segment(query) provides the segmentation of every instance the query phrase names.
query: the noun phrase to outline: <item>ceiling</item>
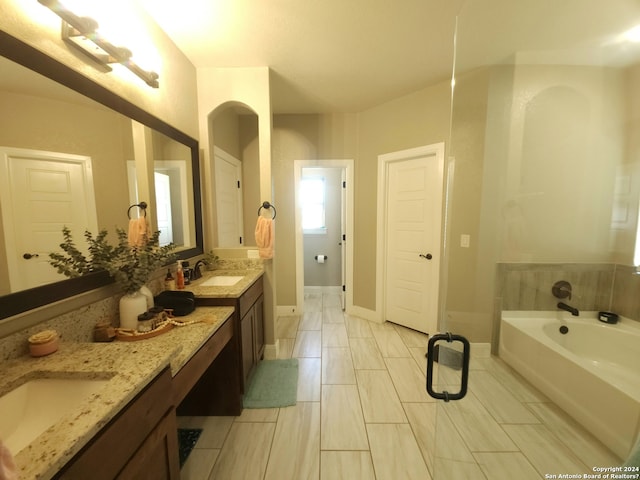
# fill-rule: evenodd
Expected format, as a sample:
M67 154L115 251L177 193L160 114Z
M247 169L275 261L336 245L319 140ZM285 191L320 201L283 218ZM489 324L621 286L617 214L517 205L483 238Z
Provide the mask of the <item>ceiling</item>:
M638 58L638 48L621 50L613 35L640 23L640 0L634 0L486 0L315 0L138 0L196 67L244 67L267 66L271 69L272 108L275 113L357 112L450 78L452 73L456 16L462 10L458 24L457 68L466 69L488 64L508 62L590 64L624 64Z
M179 2L164 0L139 0L196 67L244 67L267 66L271 69L272 109L279 113L357 112L451 77L455 15L463 0L402 0L398 3L387 0L183 0Z

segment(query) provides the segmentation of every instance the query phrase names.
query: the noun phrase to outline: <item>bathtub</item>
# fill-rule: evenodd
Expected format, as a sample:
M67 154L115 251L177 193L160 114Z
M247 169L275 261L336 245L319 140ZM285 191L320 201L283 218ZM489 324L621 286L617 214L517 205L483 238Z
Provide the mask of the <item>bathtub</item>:
M581 312L579 317L573 317L567 312L502 311L499 351L500 357L620 457L625 460L634 445L639 431L640 413L640 323L622 317L616 325L605 324L597 320L595 312ZM560 325L566 325L569 330L567 334L560 334Z

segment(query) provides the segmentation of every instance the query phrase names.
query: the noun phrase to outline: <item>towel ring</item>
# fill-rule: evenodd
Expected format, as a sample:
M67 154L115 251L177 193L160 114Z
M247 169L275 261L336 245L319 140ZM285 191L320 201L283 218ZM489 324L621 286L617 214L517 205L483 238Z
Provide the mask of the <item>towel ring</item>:
M266 209L273 209L273 215L272 219L275 219L277 213L275 207L267 201L264 201L258 210L258 216L260 216L260 213L263 208Z
M147 203L143 201L138 204L134 204L130 206L127 212L127 215L130 220L131 218L130 213L131 209L137 207L141 209L145 218L147 215L146 208L148 207Z

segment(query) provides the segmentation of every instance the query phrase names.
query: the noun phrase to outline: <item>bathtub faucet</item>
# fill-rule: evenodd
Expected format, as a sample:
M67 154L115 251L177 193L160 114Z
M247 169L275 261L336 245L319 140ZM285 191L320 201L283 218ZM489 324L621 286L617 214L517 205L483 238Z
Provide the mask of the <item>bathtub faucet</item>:
M579 316L579 310L576 308L570 306L563 302L559 302L557 305L557 308L570 312L573 316Z

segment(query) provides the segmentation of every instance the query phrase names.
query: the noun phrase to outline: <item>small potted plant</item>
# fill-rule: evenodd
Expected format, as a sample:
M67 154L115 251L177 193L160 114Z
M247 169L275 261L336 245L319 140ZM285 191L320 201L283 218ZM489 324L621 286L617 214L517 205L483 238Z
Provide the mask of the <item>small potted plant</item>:
M213 251L209 251L209 252L204 254L204 256L203 261L206 266L207 270L211 271L216 269L218 263L219 257L215 255Z
M154 233L140 246L129 246L127 234L123 229L116 229L117 239L117 245L110 245L106 239L107 231L103 229L95 237L86 230L84 235L88 246L88 257L83 254L74 243L70 230L64 226L63 231L64 242L59 245L64 253L50 253L50 263L61 273L69 277L75 277L98 270L106 270L120 287L124 294L120 301L120 327L136 329L137 323L137 316L147 310L147 298L141 290L146 288L146 284L152 273L160 267L169 263L174 259L174 245L159 246L159 231Z

